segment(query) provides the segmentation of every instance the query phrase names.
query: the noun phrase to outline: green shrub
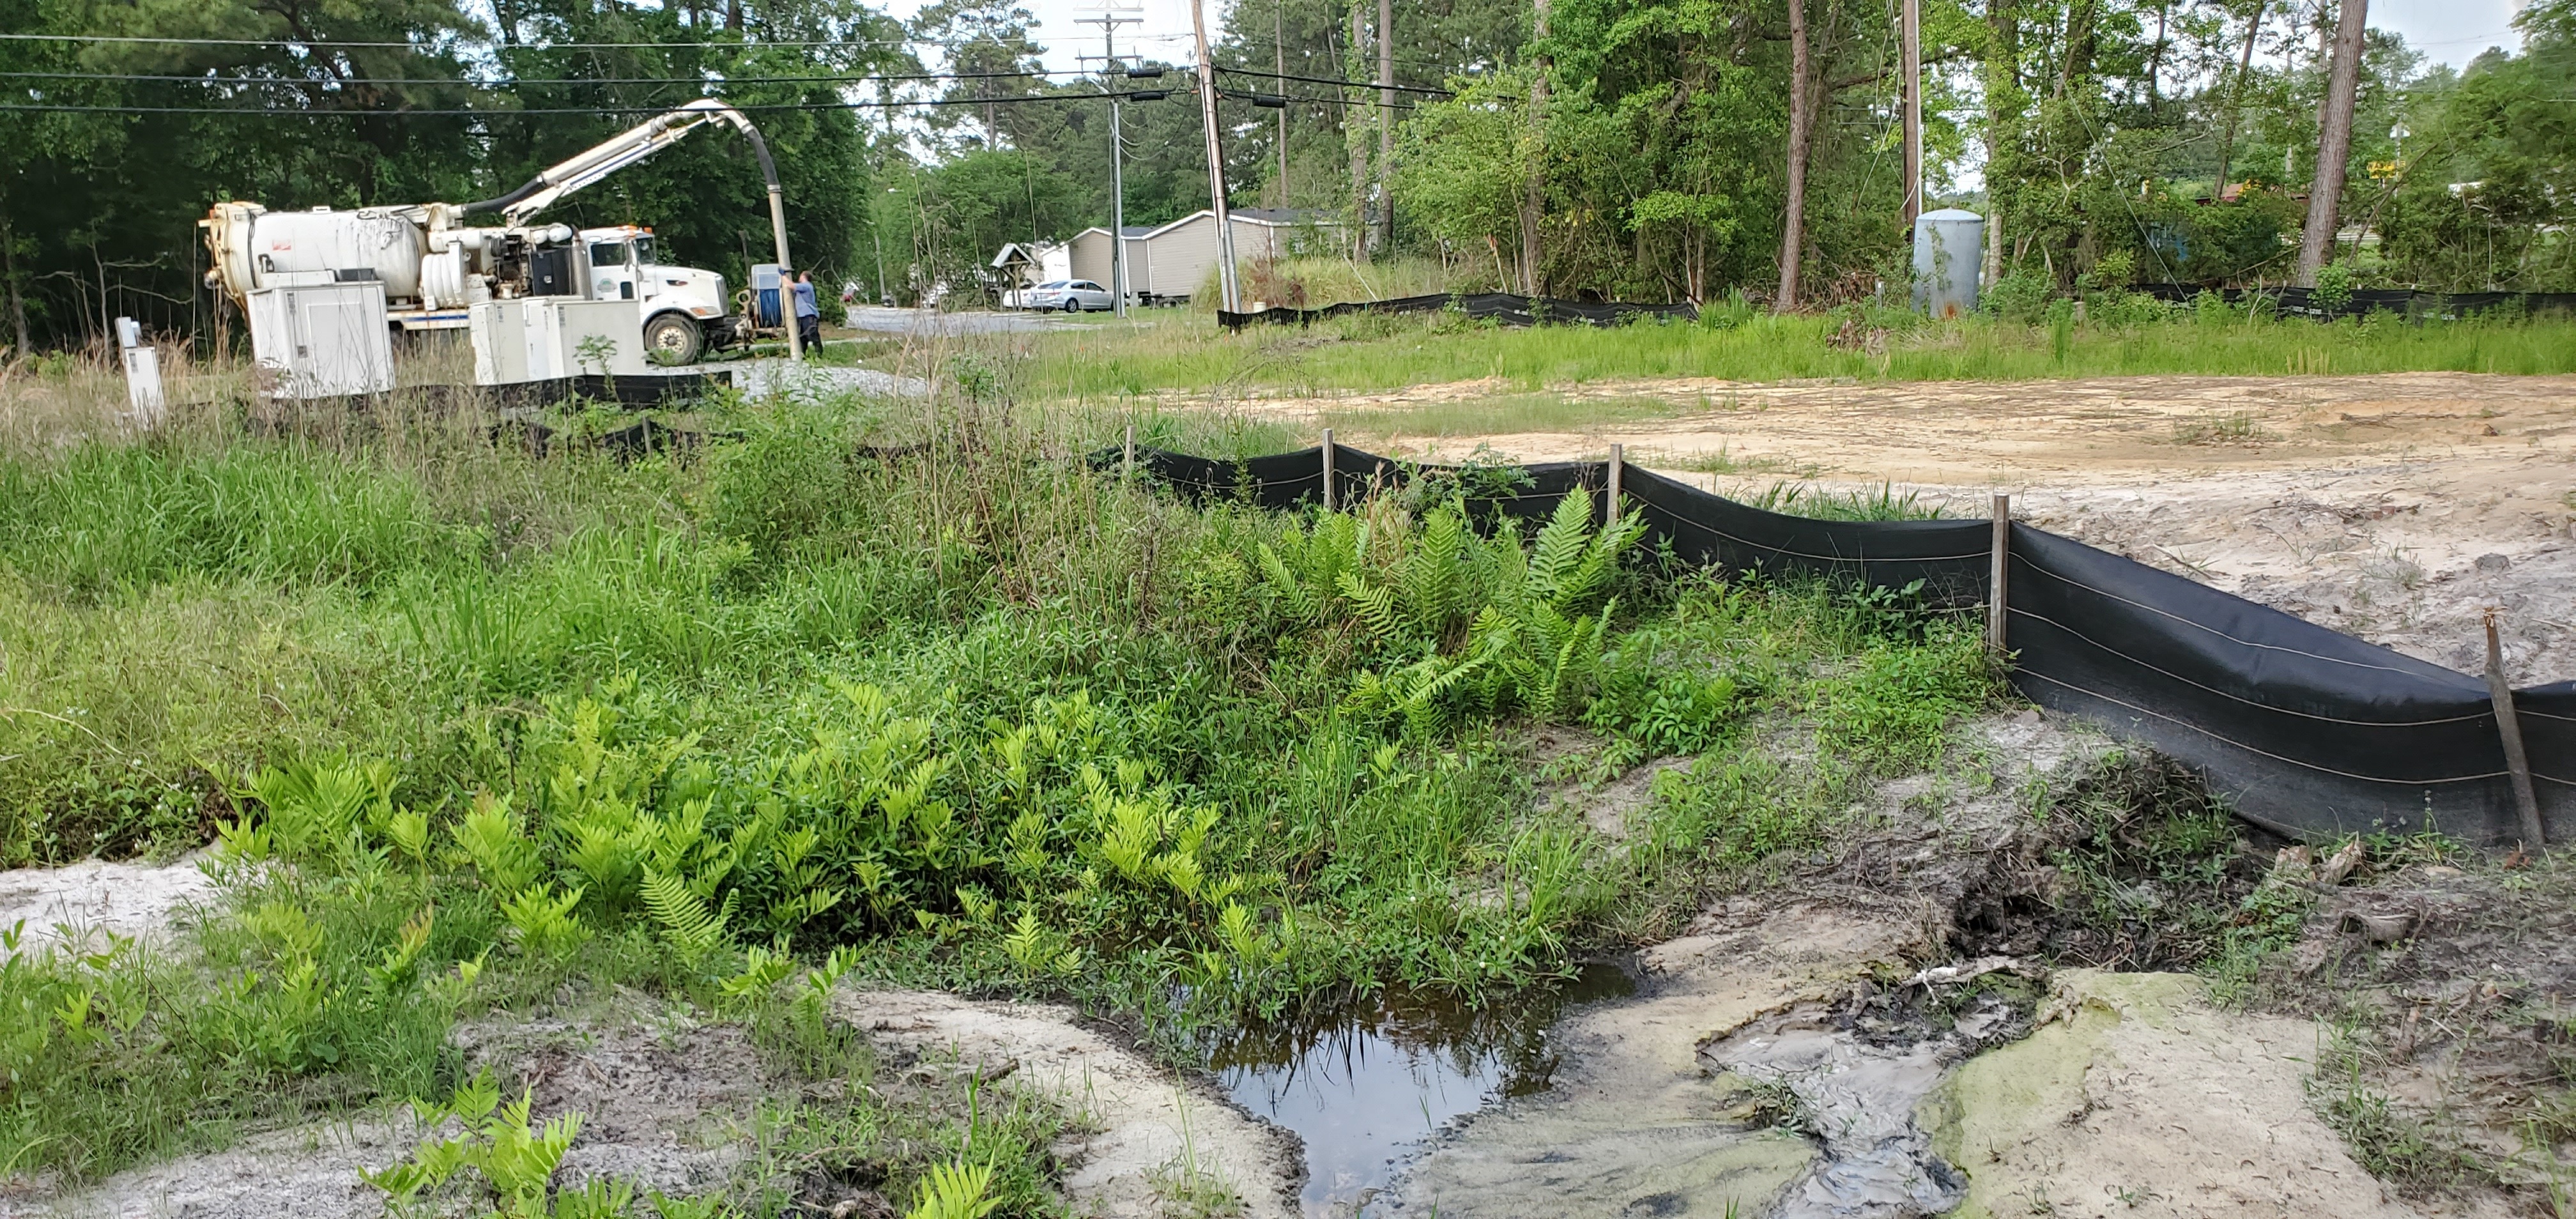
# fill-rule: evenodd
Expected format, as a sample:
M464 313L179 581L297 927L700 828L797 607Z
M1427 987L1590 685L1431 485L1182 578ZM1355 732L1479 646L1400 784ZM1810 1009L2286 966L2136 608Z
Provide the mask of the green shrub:
M1810 702L1820 737L1838 749L1847 749L1885 769L1928 766L1938 758L1949 724L1981 707L1993 696L1993 676L1980 635L1970 623L1939 624L1920 645L1874 640L1845 672L1817 681Z

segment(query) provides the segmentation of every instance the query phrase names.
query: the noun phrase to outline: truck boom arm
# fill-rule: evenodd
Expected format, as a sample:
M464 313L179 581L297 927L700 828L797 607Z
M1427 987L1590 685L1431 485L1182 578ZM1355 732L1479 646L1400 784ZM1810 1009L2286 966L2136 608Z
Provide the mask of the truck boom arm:
M543 172L506 196L464 205L463 213L500 210L509 226L518 227L560 198L648 157L706 123L721 120L738 129L752 145L764 177L778 264L784 272L791 264L783 207L783 193L773 159L760 133L740 111L718 100L701 98L653 118ZM790 361L802 361L802 340L791 312L785 316Z
M647 158L706 123L725 121L747 136L756 152L769 191L775 196L780 190L775 167L764 140L746 117L721 101L701 98L657 116L544 171L507 195L464 205L464 213L500 210L507 225L521 226L560 199Z

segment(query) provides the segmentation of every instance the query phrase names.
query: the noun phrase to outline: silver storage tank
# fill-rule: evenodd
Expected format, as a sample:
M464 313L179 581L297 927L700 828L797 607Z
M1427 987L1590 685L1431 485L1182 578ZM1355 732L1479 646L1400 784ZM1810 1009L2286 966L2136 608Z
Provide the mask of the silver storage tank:
M1978 214L1953 207L1924 213L1916 219L1913 246L1913 304L1916 309L1936 317L1952 317L1976 311L1984 240L1984 219Z
M372 272L389 300L407 300L418 297L425 236L418 225L385 209L363 208L348 213L319 208L304 212L272 211L258 214L252 219L249 256L256 262L256 284L262 288L297 287L355 281Z

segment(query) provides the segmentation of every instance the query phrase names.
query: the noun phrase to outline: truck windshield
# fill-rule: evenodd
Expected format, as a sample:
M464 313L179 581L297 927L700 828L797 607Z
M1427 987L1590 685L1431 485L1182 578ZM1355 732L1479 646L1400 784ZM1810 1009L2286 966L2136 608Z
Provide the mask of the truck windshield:
M653 237L648 234L635 237L632 242L638 264L655 264L655 242Z

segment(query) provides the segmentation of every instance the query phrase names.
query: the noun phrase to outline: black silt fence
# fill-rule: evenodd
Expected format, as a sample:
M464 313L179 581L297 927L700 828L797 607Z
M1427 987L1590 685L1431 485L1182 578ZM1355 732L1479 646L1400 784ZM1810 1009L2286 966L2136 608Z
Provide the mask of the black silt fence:
M1984 604L1990 579L1991 523L1955 520L1833 521L1777 513L1733 501L1631 466L1622 471L1623 499L1644 515L1651 537L1668 543L1676 554L1700 566L1722 568L1731 574L1809 575L1840 583L1897 590L1913 587L1932 604L1955 607Z
M2037 704L2091 720L2194 768L2247 819L2294 837L2432 829L2485 845L2522 837L2496 716L2484 682L2037 528L2015 523L2008 534L2006 637L2015 689ZM1622 507L1641 514L1649 541L1700 567L1916 592L1937 606L1985 605L1991 592L1992 522L1975 520L1844 522L1770 513L1628 465L1621 472ZM1138 471L1192 500L1289 509L1321 501L1325 469L1322 448L1227 461L1138 448ZM2513 698L2550 841L2576 836L2576 681L2517 690ZM1469 511L1543 519L1569 493L1604 501L1608 464L1570 461L1515 468L1522 483L1507 495L1470 496ZM1337 505L1430 473L1463 474L1459 467L1406 463L1337 444L1331 463ZM1115 468L1124 452L1114 447L1094 454L1094 465Z
M1239 331L1249 324L1310 324L1316 320L1361 313L1402 314L1454 310L1473 320L1493 320L1504 325L1527 326L1545 322L1573 322L1592 325L1618 324L1639 318L1697 319L1697 308L1686 303L1664 304L1577 301L1501 293L1461 293L1428 295L1359 302L1345 302L1314 309L1276 308L1246 313L1219 311L1218 320L1225 329Z
M2277 830L2306 836L2432 828L2485 843L2516 839L2519 823L2494 710L2485 682L2035 528L2016 524L2012 532L2007 594L2007 641L2015 653L2013 682L2034 703L2094 719L2201 769L2244 817ZM2544 686L2515 696L2544 812L2554 840L2576 831L2576 721L2556 719L2556 751L2537 729L2553 698ZM2569 698L2554 697L2562 716Z

